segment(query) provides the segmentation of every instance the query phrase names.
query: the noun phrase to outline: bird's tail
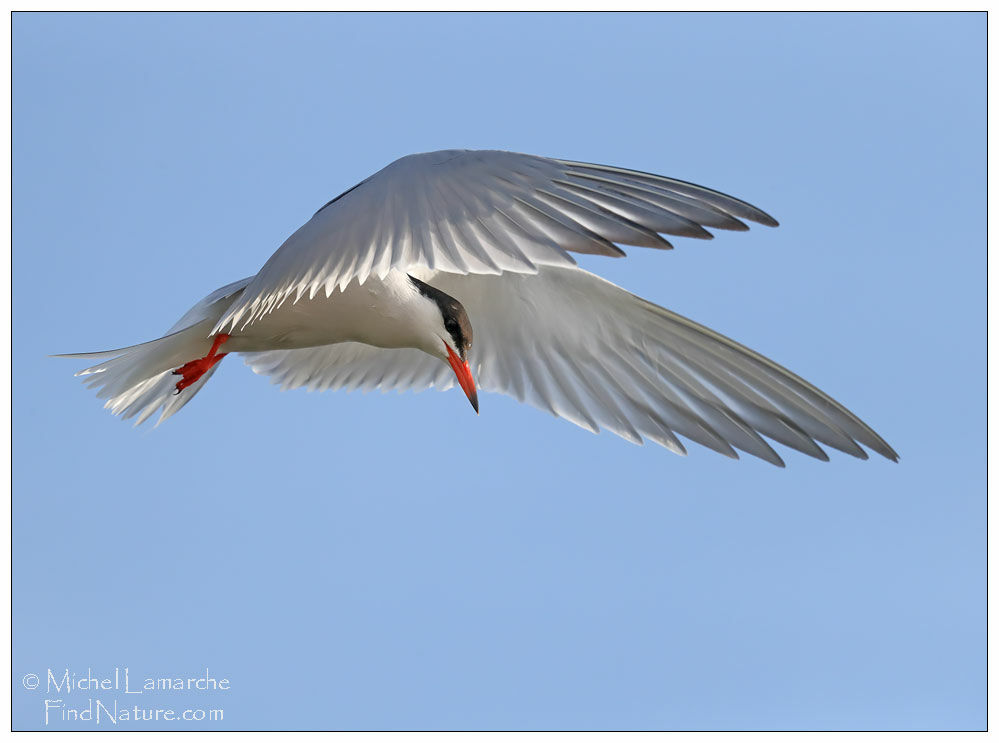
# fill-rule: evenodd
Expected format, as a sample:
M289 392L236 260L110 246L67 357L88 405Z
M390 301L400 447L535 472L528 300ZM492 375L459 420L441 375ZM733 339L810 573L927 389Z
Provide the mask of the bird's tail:
M135 417L137 426L162 408L157 425L181 409L205 384L217 368L218 363L211 367L194 383L178 392L177 387L178 376L173 371L191 360L205 356L212 342L208 335L213 324L207 320L193 326L146 343L119 349L92 353L59 355L63 357L79 358L106 359L100 363L77 372L76 376L85 376L84 383L89 387L98 388L97 397L106 400L105 408L125 419Z
M135 417L137 426L162 408L157 425L181 409L202 388L218 367L217 363L208 367L198 379L178 391L177 382L182 378L173 372L189 362L207 356L212 346L211 329L221 315L250 279L244 279L217 290L196 305L164 336L149 342L118 349L90 353L60 354L61 357L104 360L77 373L88 387L97 388L97 397L106 400L105 408L125 419Z

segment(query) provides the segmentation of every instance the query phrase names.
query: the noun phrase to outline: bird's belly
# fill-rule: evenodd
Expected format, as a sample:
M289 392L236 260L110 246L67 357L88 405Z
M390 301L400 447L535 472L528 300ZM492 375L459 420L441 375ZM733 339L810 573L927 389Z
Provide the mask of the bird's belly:
M304 297L295 304L290 300L244 329L237 329L229 334L224 351L249 352L303 348L352 341L387 348L409 347L414 343L409 318L397 298L397 278L390 277L385 281L370 279L363 285L352 283L343 291L336 290L328 299L322 290L312 299Z

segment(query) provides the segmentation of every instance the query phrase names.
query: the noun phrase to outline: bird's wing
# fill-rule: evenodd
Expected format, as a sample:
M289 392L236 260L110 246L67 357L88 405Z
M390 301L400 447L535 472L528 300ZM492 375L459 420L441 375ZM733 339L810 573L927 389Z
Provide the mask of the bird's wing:
M711 238L705 227L745 231L743 219L773 226L777 224L768 214L732 197L682 181L634 171L507 152L454 150L412 155L396 161L325 205L278 249L212 331L221 332L248 325L287 300L324 291L327 295L355 280L362 283L370 276L383 277L390 269L420 267L460 274L534 273L544 265L575 265L569 252L624 256L615 243L660 248L672 247L660 234Z
M454 385L454 376L450 369L440 361L418 350L410 348L385 349L354 342L299 349L244 353L245 360L255 373L270 377L272 382L286 389L304 387L310 390L344 389L369 391L374 389L389 390L417 390L432 387L447 389Z
M816 441L864 459L868 456L858 443L895 461L897 455L872 429L830 397L768 359L708 329L634 295L601 278L577 268L542 267L537 274L470 275L424 272L419 277L461 301L469 315L475 336L469 362L481 389L510 395L595 432L604 428L639 444L646 438L681 454L686 452L678 434L734 458L737 448L778 465L784 464L763 436L823 460L828 458ZM449 387L453 380L445 364L415 350L388 351L352 343L320 348L247 354L255 372L272 375L286 386L393 388Z
M248 277L219 288L198 302L179 319L170 329L167 334L183 330L212 317L218 317L221 312L221 302L228 299L230 301L252 281L253 277Z

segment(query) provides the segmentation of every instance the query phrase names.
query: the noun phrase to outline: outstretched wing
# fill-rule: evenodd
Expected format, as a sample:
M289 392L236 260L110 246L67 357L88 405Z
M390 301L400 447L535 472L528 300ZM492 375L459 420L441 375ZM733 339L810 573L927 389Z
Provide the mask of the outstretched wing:
M672 247L660 234L711 238L705 227L745 231L744 219L772 226L778 224L769 215L737 199L693 184L635 171L499 151L464 151L456 150L412 155L396 161L325 205L278 249L212 331L244 327L287 300L344 287L354 279L362 283L371 275L382 278L392 267L429 269L461 274L535 273L541 265L574 266L570 252L624 256L615 243L656 248Z
M447 389L454 385L454 377L450 369L440 361L418 350L409 348L385 349L354 342L344 342L339 344L291 350L244 353L245 360L255 373L271 377L272 382L286 389L303 387L312 390L344 389L351 390L418 390L433 387Z
M898 455L870 428L835 400L777 364L719 334L634 295L579 268L542 267L537 274L470 275L424 272L419 277L463 302L474 328L475 344L470 352L471 366L481 389L510 395L595 432L603 428L639 444L646 438L681 454L686 452L679 435L736 458L736 448L780 466L784 463L764 438L776 441L823 460L828 458L818 441L860 458L868 457L861 444L895 461ZM384 350L355 343L320 348L248 354L248 363L259 373L270 374L287 387L353 387L395 389L451 386L451 373L443 363L412 349Z

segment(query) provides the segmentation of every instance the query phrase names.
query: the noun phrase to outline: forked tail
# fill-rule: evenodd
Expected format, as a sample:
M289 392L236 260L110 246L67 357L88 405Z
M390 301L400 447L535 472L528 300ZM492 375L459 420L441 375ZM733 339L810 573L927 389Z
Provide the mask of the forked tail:
M150 342L115 350L83 354L66 354L60 356L76 358L108 358L105 361L77 372L76 376L85 376L84 383L89 387L98 388L97 397L106 400L105 408L125 419L137 416L136 425L140 424L162 408L157 425L181 409L204 385L218 367L217 362L208 367L197 379L184 385L186 378L177 375L174 371L195 359L205 356L211 343L208 335L213 323L204 321L194 326Z
M77 373L88 387L97 388L97 397L106 400L105 408L125 419L136 417L135 425L139 425L161 409L157 425L181 409L205 384L215 371L224 354L217 351L228 337L220 335L213 338L209 336L214 324L250 279L244 279L215 291L192 308L167 335L150 342L118 349L91 353L59 354L63 358L106 359Z

